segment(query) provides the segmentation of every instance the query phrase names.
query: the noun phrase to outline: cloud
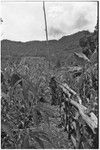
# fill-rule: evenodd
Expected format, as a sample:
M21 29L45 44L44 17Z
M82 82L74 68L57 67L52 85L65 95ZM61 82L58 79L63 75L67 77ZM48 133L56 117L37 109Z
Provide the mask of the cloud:
M55 38L57 39L63 36L64 35L66 35L74 33L80 30L86 30L93 31L96 23L97 9L97 3L95 2L64 2L60 2L56 3L52 2L51 3L47 3L46 7L47 9L47 20L49 32L50 39Z
M44 38L45 40L45 36L44 23L43 12L42 3L35 2L33 3L23 3L19 2L21 3L3 3L2 6L2 17L4 21L2 25L2 30L3 34L2 38L6 39L22 41L37 40L42 40Z
M55 6L50 7L48 11L47 9L49 16L50 17L55 18L59 16L63 11L63 7L58 5L59 6L55 5L57 6L53 5Z
M60 35L60 36L64 34L65 33L61 30L63 29L59 29L57 28L51 27L49 30L49 36L51 36L55 37Z
M81 29L83 27L84 27L90 23L88 19L86 19L84 14L80 14L78 17L78 18L75 23L74 26L74 28Z
M62 37L64 35L72 34L80 30L86 30L93 31L96 24L97 18L97 3L95 2L45 2L46 13L47 19L47 23L48 29L49 39L58 39ZM45 40L45 25L43 9L43 3L41 2L33 2L28 3L22 2L18 3L12 2L9 3L5 2L2 7L2 17L4 21L2 24L3 28L3 38L7 38L7 39L24 41L35 40Z

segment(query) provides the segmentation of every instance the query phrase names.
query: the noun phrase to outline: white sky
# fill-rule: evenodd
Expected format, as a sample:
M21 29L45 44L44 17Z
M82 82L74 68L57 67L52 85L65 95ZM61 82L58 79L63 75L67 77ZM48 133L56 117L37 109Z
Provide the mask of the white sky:
M18 41L24 41L41 40L45 40L45 28L44 19L43 6L42 2L2 2L2 11L1 16L3 20L2 27L2 39L6 39ZM49 35L49 39L58 39L62 37L63 36L74 33L81 30L86 30L93 31L96 24L97 18L97 3L95 2L46 2L45 4L47 15L48 31Z

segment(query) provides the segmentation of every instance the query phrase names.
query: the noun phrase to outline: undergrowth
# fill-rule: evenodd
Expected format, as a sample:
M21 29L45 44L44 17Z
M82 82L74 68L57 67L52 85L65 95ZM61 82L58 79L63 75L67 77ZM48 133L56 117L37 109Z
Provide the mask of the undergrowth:
M73 66L56 68L53 67L49 68L48 62L45 60L40 58L40 60L36 62L36 59L34 62L28 58L21 59L18 63L18 61L14 62L14 59L9 59L7 68L4 69L1 73L1 149L34 149L43 148L41 149L51 148L55 149L61 148L65 149L72 148L84 149L91 148L98 148L98 91L98 61L93 62L97 51L97 47L94 46L95 50L92 49L92 52L87 55L86 50L82 54L76 53L73 54L78 64ZM80 43L84 48L84 43L86 48L86 44L85 42L82 43L83 38ZM95 34L90 36L95 37L96 32L93 33ZM97 45L97 40L93 43ZM87 37L89 39L89 43L91 38Z

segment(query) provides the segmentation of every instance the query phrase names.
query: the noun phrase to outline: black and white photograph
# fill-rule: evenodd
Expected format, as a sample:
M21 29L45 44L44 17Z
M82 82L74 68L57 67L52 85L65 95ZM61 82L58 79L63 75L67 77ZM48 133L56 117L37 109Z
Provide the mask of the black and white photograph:
M0 112L1 120L1 149L99 149L99 1L54 1L10 0L3 0L0 2L1 6L0 25L1 33L0 31L1 53L1 67L0 72L1 78L0 82L1 88L1 114Z

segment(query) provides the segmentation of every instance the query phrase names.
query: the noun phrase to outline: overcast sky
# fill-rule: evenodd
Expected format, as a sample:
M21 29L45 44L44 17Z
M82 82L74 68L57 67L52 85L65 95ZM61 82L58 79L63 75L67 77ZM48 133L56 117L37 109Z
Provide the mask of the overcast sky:
M45 40L45 28L44 19L43 6L42 2L2 2L2 12L1 16L3 20L2 27L2 39L8 39L18 41L24 41L22 42L33 40ZM85 30L93 31L97 21L97 3L95 2L46 2L45 4L47 16L48 30L49 39L58 39L64 36L74 33L78 31Z

